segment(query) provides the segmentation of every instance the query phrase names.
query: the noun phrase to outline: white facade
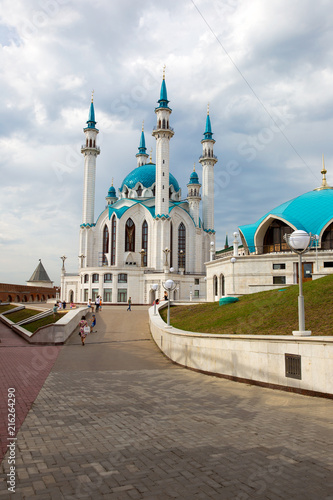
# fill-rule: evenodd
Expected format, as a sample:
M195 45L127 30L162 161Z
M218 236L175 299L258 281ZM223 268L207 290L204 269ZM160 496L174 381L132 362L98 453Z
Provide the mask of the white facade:
M200 184L197 175L190 177L187 200L181 200L181 190L176 179L171 173L173 167L169 163L170 140L174 133L169 123L171 111L168 105L165 82L163 77L159 105L155 110L157 123L152 135L156 138L156 166L146 153L144 134L142 130L136 168L126 176L119 190L119 198L112 185L106 197L108 205L95 223L94 209L96 162L99 149L96 143L98 131L96 127L93 104L91 104L87 126L84 130L87 143L80 149L84 156L83 218L80 230L80 267L76 275L62 273L62 299L83 303L100 295L104 303L126 303L130 296L133 303L151 303L154 299L153 284L158 284L157 297L161 299L164 294L163 283L170 278L175 282L176 288L171 294L171 298L182 300L206 300L205 261L209 259L210 244L216 239L213 227L213 214L210 215L209 232L204 228L200 218ZM206 197L212 199L214 187L211 176L205 186ZM218 161L214 157L213 166Z

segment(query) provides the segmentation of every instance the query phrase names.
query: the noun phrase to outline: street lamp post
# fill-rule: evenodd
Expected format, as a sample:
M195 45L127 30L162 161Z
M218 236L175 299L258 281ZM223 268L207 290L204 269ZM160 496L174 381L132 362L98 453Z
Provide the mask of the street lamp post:
M144 258L146 254L146 251L143 249L139 252L141 256L141 267L144 267Z
M156 310L156 293L158 288L158 284L152 284L151 288L154 292L154 316L156 316L157 315Z
M299 288L298 307L299 329L298 331L292 331L293 335L306 336L311 335L311 331L305 331L305 319L304 304L303 287L302 264L302 255L308 251L312 242L315 238L315 236L310 234L305 231L301 230L297 230L292 233L284 235L284 239L291 250L299 255L298 272L299 270Z
M215 256L214 248L215 244L214 241L211 241L210 246L210 261L213 261Z
M164 272L168 272L169 265L168 260L168 256L171 252L171 251L167 246L163 251L164 255L165 253L164 271Z
M314 237L316 242L316 270L317 274L319 272L318 259L318 250L319 236L317 233Z
M168 305L167 322L167 326L170 326L170 293L175 290L177 285L176 284L173 280L169 279L163 285L164 289L168 292Z
M236 261L236 258L234 257L233 256L230 260L231 264L232 262L232 267L233 283L233 294L235 294L235 282L234 269L234 265Z

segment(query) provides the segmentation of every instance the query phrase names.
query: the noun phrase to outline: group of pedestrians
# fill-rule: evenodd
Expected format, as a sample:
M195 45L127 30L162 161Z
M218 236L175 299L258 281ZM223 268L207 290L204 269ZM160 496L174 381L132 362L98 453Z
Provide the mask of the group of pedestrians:
M96 313L102 310L102 299L100 295L98 296L97 296L95 300L95 304L92 303L91 299L89 299L87 303L87 307L91 309L91 312L94 312L96 309Z

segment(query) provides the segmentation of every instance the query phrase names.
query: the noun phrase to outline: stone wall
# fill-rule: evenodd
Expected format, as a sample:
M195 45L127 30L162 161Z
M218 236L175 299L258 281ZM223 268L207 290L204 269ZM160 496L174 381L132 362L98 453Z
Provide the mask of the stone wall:
M38 286L38 287L23 285L0 283L0 300L3 302L13 302L17 303L24 302L22 303L31 302L45 302L49 299L56 298L56 289L53 287L46 287Z
M234 380L297 392L329 397L333 397L333 379L331 375L333 371L333 337L304 337L284 336L236 335L222 335L187 332L167 326L158 313L155 317L153 306L149 311L150 330L154 340L163 353L173 361L183 366L203 372L225 377ZM301 378L293 378L286 375L286 354L296 356L301 365Z

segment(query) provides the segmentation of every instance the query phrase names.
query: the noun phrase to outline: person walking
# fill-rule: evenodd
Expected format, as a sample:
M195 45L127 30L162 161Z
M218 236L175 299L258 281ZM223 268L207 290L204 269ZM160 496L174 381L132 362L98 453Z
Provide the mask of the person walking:
M79 335L80 334L82 345L83 346L85 345L85 341L87 334L90 330L90 328L86 319L85 316L82 316L80 321L79 323L80 331Z
M100 307L100 296L97 296L95 300L95 305L96 313L97 313Z
M56 314L58 310L58 305L56 302L53 307L53 317L56 318Z
M128 302L128 306L127 311L131 311L131 306L132 300L131 302L131 297L129 297Z

